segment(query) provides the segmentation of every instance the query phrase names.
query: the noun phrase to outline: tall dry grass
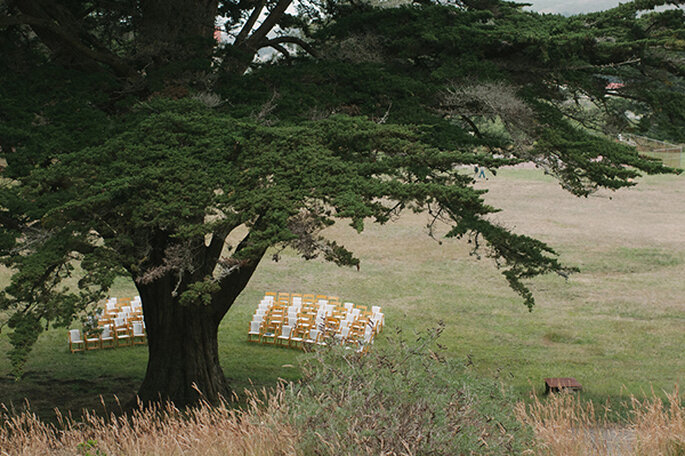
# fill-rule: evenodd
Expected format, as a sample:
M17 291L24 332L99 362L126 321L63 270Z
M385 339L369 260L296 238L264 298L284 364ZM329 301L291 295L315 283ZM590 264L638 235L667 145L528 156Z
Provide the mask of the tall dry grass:
M582 403L575 394L553 394L543 401L535 395L531 404L518 403L515 410L518 419L533 429L537 444L534 454L561 456L586 456L590 455L603 456L615 455L626 456L685 456L685 408L677 386L672 394L667 395L667 405L654 394L641 400L631 396L628 421L622 424L612 423L607 420L607 407L603 413L597 413L592 403Z
M113 415L106 418L87 413L78 421L58 415L58 425L46 424L30 411L19 414L10 413L5 407L0 416L0 456L70 455L93 456L173 456L177 455L218 456L281 456L297 454L298 431L288 424L288 409L283 399L283 388L279 388L273 394L263 395L263 400L252 393L244 410L235 410L224 402L216 406L205 403L191 409L182 411L169 404L139 409L126 416L117 417Z

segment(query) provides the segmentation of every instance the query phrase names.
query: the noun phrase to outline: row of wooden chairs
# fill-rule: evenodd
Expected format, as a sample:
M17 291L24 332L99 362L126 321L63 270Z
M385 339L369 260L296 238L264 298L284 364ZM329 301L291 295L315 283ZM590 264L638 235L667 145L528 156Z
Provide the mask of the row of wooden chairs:
M302 349L314 345L324 345L331 342L340 343L364 352L372 344L375 337L383 328L384 317L379 306L374 306L372 311L368 311L366 306L356 306L352 303L341 304L339 298L324 295L279 293L267 292L254 314L248 333L248 341Z
M70 330L68 336L69 348L71 352L102 349L136 345L143 345L147 343L147 338L142 311L142 303L139 296L132 298L109 298L106 302L104 308L99 311L99 317L97 321L97 328L82 333L78 328ZM92 325L95 326L95 320Z
M147 342L147 338L142 321L134 321L124 327L118 327L113 329L110 325L106 325L96 332L91 332L83 334L80 329L71 329L68 333L68 337L69 349L72 353L82 351L113 348L136 345L145 345Z

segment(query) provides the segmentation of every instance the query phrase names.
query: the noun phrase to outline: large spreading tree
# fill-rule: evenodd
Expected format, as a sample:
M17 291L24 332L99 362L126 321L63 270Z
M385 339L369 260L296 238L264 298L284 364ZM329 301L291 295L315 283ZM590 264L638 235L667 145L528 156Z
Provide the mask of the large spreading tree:
M477 252L493 258L510 284L529 307L534 302L524 280L545 272L567 273L550 246L492 223L482 190L473 188L473 165L491 169L530 160L557 177L562 186L580 197L600 188L620 189L641 173L665 173L670 170L611 139L620 131L654 132L681 142L685 136L685 29L682 9L655 7L684 1L638 0L605 12L569 17L530 13L513 3L491 0L426 1L392 6L368 0L92 0L2 0L0 8L0 257L13 276L0 295L0 325L10 328L12 365L19 371L39 333L50 325L64 325L99 302L118 275L132 278L142 299L149 340L149 364L139 395L145 401L161 397L183 404L197 400L199 389L209 399L228 392L217 350L217 327L270 247L290 246L307 258L319 256L342 265L359 264L353 253L320 234L323 228L343 218L360 232L368 221L382 223L403 210L425 211L452 226L448 236L470 237ZM226 238L237 229L248 234L235 245L227 245ZM226 40L217 44L216 26Z

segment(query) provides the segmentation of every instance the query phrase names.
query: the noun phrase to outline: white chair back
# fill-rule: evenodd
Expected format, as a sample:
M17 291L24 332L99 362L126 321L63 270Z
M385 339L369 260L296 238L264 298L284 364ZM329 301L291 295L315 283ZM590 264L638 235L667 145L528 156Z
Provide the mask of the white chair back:
M379 306L372 306L372 313L377 314L375 313L380 313L381 309L381 307Z
M69 332L69 337L72 343L82 343L83 341L82 337L81 336L81 331L78 329L71 329Z
M373 336L373 335L372 331L371 333L365 333L363 340L363 343L366 344L370 342Z
M142 322L138 321L134 321L132 324L133 334L135 336L144 336L143 326Z
M290 334L292 330L292 326L290 325L284 325L282 328L281 336L284 337L290 337Z

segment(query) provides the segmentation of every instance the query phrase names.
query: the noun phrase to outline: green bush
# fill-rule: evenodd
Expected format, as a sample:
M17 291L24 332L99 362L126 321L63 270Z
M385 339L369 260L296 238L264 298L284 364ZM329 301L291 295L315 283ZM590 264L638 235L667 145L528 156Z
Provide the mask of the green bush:
M437 339L443 330L439 328L419 336L409 344L398 330L383 347L375 347L365 356L335 345L320 349L303 365L304 381L287 386L286 398L293 421L302 434L303 454L308 455L454 455L467 454L490 455L520 454L525 447L530 447L531 434L513 416L513 398L501 384L474 377L462 364L442 357Z

